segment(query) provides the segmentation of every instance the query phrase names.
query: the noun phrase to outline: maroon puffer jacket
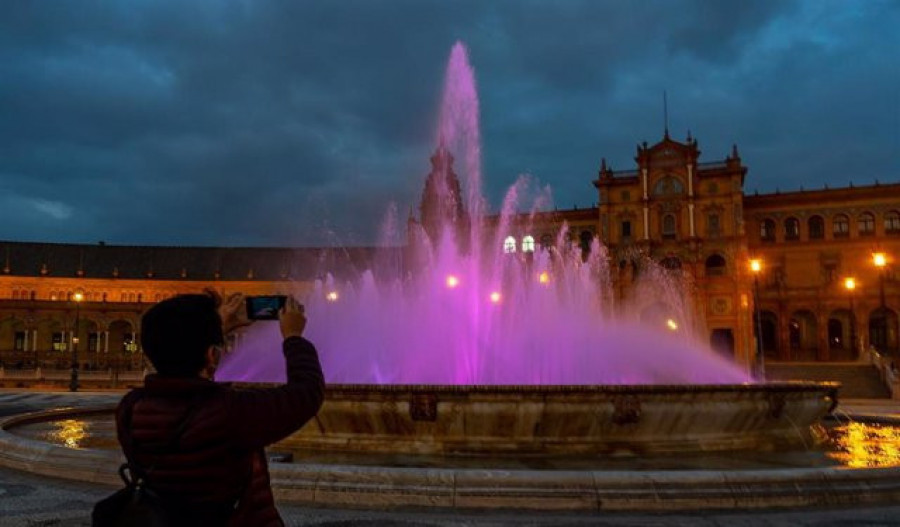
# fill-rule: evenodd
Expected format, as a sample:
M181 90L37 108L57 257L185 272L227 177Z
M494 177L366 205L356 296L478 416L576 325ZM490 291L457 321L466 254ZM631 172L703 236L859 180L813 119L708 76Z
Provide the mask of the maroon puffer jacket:
M122 399L117 410L117 433L126 457L147 472L147 484L169 501L180 503L179 510L185 525L230 525L279 526L284 524L275 507L270 485L267 462L263 447L286 437L300 428L317 413L324 400L324 381L316 350L310 342L299 336L284 340L283 348L287 364L287 384L272 388L240 389L199 378L176 378L148 375L145 380L145 387L133 390ZM187 417L187 421L176 447L170 448L171 439ZM130 428L125 424L129 408L131 412Z

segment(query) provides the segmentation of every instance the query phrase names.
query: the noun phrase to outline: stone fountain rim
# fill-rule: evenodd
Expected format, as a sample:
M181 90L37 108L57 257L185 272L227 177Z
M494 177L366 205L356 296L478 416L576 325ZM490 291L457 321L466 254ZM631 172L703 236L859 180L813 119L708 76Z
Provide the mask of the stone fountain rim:
M892 503L900 498L900 467L857 468L843 467L779 468L769 469L624 471L620 470L508 470L452 468L428 468L274 463L270 467L274 491L279 499L323 507L443 509L447 510L514 509L598 512L609 511L643 511L740 510L768 507L786 508L833 505L851 505ZM123 459L121 452L90 449L76 450L14 435L6 430L30 422L68 416L113 413L114 404L83 408L63 408L9 416L0 421L0 465L37 474L105 485L121 486L115 469ZM882 421L892 422L896 419L884 414ZM859 488L869 488L872 492L860 495Z
M326 384L326 392L365 392L398 393L421 392L453 394L482 393L546 394L565 393L642 393L653 394L731 392L812 392L824 390L835 391L841 387L841 383L829 381L778 381L774 382L731 384L653 384L589 385L525 385L521 384L497 385L478 384L474 385L410 384ZM238 386L262 386L262 383L233 383Z

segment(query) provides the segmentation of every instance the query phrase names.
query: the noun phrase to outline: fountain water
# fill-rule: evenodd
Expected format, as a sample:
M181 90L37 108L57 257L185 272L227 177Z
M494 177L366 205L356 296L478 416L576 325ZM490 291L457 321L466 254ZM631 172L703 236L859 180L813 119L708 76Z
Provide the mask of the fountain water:
M486 219L481 184L479 105L474 75L463 44L454 45L448 63L436 141L438 145L422 198L420 222L409 222L406 261L364 272L353 283L337 284L332 277L318 283L305 301L310 319L309 336L323 351L324 368L329 383L476 385L510 385L732 384L751 381L745 371L692 338L689 302L685 298L681 278L645 260L644 282L651 284L653 298L666 297L667 315L647 321L638 320L639 300L630 307L620 303L613 312L606 249L595 240L588 254L570 243L562 230L549 250L516 244L504 248L504 239L511 228L530 230L535 214L519 214L528 191L527 180L522 179L509 189L500 214ZM226 380L281 381L284 375L276 327L259 325L222 364L216 377ZM458 154L459 176L451 152ZM385 237L398 238L390 227ZM546 192L537 203L546 204ZM385 223L397 227L395 218Z

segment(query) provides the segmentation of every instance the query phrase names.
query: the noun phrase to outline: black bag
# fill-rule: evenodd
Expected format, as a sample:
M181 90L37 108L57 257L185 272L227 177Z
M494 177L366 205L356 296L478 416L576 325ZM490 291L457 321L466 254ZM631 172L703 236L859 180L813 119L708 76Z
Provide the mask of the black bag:
M97 527L164 527L172 525L172 519L161 498L145 485L142 478L135 478L133 469L127 462L119 467L119 475L127 486L95 504L92 514L92 526Z
M134 448L135 439L126 433L124 449L129 461L121 465L118 472L126 487L96 503L92 513L92 527L166 527L174 525L181 519L175 504L166 501L146 485L148 472L130 460L130 454ZM176 450L181 437L193 415L200 406L200 396L191 401L189 408L182 417L172 437L164 444L155 446L155 450L163 452ZM130 429L133 408L143 395L143 390L138 389L138 395L133 403L124 408L122 417L125 430Z

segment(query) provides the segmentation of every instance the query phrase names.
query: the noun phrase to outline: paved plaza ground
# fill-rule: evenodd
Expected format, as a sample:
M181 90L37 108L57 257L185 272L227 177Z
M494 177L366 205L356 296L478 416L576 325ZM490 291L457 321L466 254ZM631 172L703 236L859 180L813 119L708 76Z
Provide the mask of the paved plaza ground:
M513 525L518 527L559 525L658 526L672 525L677 526L879 526L900 525L900 504L890 506L805 510L778 510L681 513L660 515L634 513L546 514L506 512L474 512L470 513L402 510L383 511L320 509L281 503L279 507L288 525L349 527L360 525L378 525L404 527L465 525L483 527ZM112 488L38 476L7 469L0 469L0 526L77 526L90 525L89 516L93 503L111 492ZM0 417L30 411L69 406L91 406L114 403L122 394L104 394L0 391ZM887 413L900 415L900 406L889 401L848 401L843 408L850 413Z

